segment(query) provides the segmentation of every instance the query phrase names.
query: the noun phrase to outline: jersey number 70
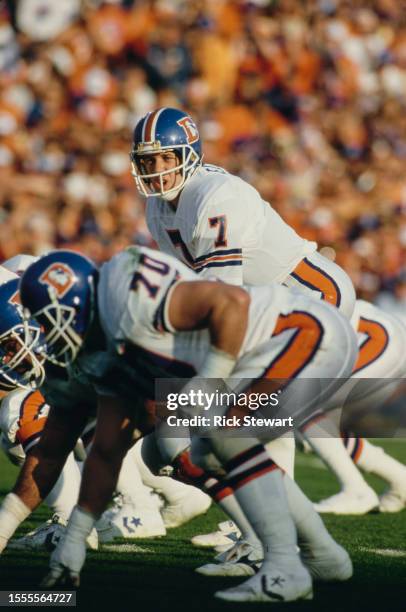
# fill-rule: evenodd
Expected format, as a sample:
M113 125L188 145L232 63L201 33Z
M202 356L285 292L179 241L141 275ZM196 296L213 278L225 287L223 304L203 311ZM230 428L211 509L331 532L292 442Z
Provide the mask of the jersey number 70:
M137 270L134 274L131 282L130 289L136 291L138 288L140 282L146 288L151 298L155 298L160 287L151 283L143 272L142 267L153 271L163 276L167 275L170 269L169 265L161 261L143 254L141 254L139 262L141 270Z

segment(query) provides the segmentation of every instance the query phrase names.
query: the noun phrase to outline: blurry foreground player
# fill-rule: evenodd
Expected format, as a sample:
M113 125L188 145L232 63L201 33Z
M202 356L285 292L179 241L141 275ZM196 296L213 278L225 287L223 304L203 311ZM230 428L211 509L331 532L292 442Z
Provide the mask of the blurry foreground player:
M79 502L71 517L66 537L52 556L50 573L45 582L49 587L66 580L77 584L85 558L84 540L111 497L122 461L131 440L136 416L122 397L135 395L131 364L143 365L150 378L137 381L152 384L165 368L170 376L211 378L215 377L243 379L250 386L258 377L283 378L322 376L329 381L323 392L328 396L350 372L356 356L356 339L349 324L335 309L276 285L253 288L249 292L228 285L202 281L184 265L170 257L145 249L131 248L115 257L101 268L100 277L89 260L71 252L53 252L30 266L22 278L20 287L22 303L45 329L49 360L67 368L73 363L90 372L93 364L93 377L98 377L99 405L96 436L85 466ZM243 585L217 594L220 598L233 601L289 601L312 597L312 579L299 558L296 547L297 537L307 548L309 566L318 566L319 572L335 570L342 580L351 576L351 563L345 551L335 543L297 485L281 473L256 437L230 438L210 429L208 451L216 457L265 550L265 557L259 573ZM320 398L309 383L306 390L309 410ZM302 408L295 405L297 413L293 415L300 423ZM297 513L297 534L290 509ZM102 354L95 350L95 330ZM193 415L197 409L189 407L185 414ZM199 384L192 378L187 389ZM285 395L291 399L290 386Z
M379 412L385 409L385 403L396 390L401 379L406 378L406 326L401 320L362 300L357 300L351 323L358 332L359 352L351 377L330 400L326 410L337 409L326 416L321 415L307 424L304 428L303 434L313 449L323 460L337 478L341 487L341 492L319 502L315 506L318 512L338 514L364 514L374 509L378 509L382 512L398 512L406 506L406 467L387 453L384 449L362 438L355 438L349 435L342 438L340 434L341 415L356 422L360 415L365 419L373 421ZM388 489L379 497L363 478L358 468L365 472L374 474L382 479L388 484Z
M23 320L18 288L19 279L17 275L2 267L0 271L0 302L1 311L0 322L0 417L1 447L13 463L21 466L40 438L50 409L41 393L34 388L43 383L45 374L41 352L40 329L36 322ZM78 495L81 473L71 453L58 479L45 501L54 513L54 517L33 536L27 537L13 543L13 548L35 548L47 544L50 549L68 520ZM94 532L87 542L91 548L97 548L97 536Z
M43 355L37 356L38 325L34 321L24 322L18 289L18 277L8 267L22 273L28 264L37 259L23 255L7 260L0 270L0 308L2 315L0 319L0 420L1 446L12 462L21 466L40 440L51 408L42 394L33 387L44 384ZM142 463L139 454L131 449L129 456L125 458L117 485L117 492L120 496L121 503L116 512L109 511L97 526L101 542L108 542L116 537L145 538L166 535L165 522L170 527L181 524L206 511L211 500L197 489L177 482L167 477L154 477ZM44 500L54 513L52 519L21 538L10 542L9 547L33 550L45 546L49 549L62 533L78 497L81 478L80 467L70 452L53 488ZM91 398L93 394L89 388L82 396L73 388L67 400L71 410L78 404L93 423L95 411L92 406ZM141 467L148 484L162 495L164 506L162 510L163 520L150 491L143 483L140 473ZM46 386L41 388L58 405L63 395L61 385L58 392ZM94 531L88 541L90 548L97 548L97 535ZM91 434L93 428L86 425L84 433L87 444L91 443ZM87 406L83 402L83 397L87 398Z

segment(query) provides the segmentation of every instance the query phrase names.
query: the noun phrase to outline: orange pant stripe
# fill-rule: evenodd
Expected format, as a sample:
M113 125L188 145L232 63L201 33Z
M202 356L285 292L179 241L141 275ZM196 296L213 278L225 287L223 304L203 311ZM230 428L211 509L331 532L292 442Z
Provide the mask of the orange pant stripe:
M322 339L324 331L319 321L313 316L305 312L295 311L287 315L280 315L277 322L273 335L274 337L287 330L295 329L296 331L286 346L270 365L263 376L268 379L291 379L298 375L311 360L316 352Z
M378 359L386 349L389 341L388 333L384 326L381 323L361 317L358 326L358 332L367 335L367 338L359 348L358 357L353 369L353 374L358 372Z
M321 292L323 300L339 308L341 301L341 292L335 280L323 270L307 260L307 258L304 258L291 273L290 275L304 285L315 291Z
M24 445L30 438L36 434L40 433L44 429L47 418L46 417L42 417L37 420L25 423L22 427L20 427L16 435L18 442L24 446Z

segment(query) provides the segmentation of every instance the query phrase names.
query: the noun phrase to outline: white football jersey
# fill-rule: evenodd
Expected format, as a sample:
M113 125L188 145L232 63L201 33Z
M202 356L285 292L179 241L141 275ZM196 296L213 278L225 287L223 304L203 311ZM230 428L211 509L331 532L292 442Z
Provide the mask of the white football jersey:
M39 391L16 389L1 400L0 407L0 429L9 443L13 444L20 443L26 452L39 440L49 412L49 408Z
M282 282L303 258L316 250L317 244L301 238L260 195L255 189L242 179L227 172L221 168L207 164L198 168L182 190L176 211L167 202L159 197L148 198L146 212L147 224L152 235L162 251L176 257L202 276L215 276L229 283L240 285L261 285L273 282Z
M100 320L109 342L115 345L117 351L124 355L135 346L143 352L143 357L151 363L164 369L172 375L179 378L193 376L200 368L208 351L210 340L208 330L175 333L168 318L168 306L172 289L180 280L197 281L201 278L182 263L167 255L150 249L132 247L115 256L101 268L98 289L98 303ZM261 355L261 363L269 364L274 350L278 353L297 331L298 324L311 313L308 318L324 322L318 327L327 342L332 319L342 319L341 315L334 309L298 292L274 283L266 286L248 288L251 298L248 327L238 358ZM274 333L277 322L280 328L279 338L266 348L262 349ZM289 325L288 316L295 313L299 315ZM263 350L269 354L262 356ZM349 324L345 323L351 333Z
M38 257L28 255L20 254L9 259L3 262L0 266L0 284L4 283L19 277L26 269L32 263L38 259Z

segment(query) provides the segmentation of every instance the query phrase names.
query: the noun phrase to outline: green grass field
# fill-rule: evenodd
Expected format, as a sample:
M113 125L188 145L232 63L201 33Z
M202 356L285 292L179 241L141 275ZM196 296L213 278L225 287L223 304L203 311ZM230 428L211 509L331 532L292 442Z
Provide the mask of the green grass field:
M213 530L223 516L217 508L212 508L207 515L196 519L183 527L170 531L168 536L160 539L135 541L138 552L118 553L104 551L90 552L82 576L82 587L77 594L80 609L145 612L160 610L188 611L203 610L217 611L226 609L263 610L268 604L229 604L215 600L212 595L217 589L236 584L242 579L228 579L206 578L195 573L194 568L212 559L211 551L194 548L189 541L191 536ZM314 601L284 605L272 604L272 610L334 611L363 610L406 611L406 510L398 514L388 515L373 514L363 517L327 517L326 522L334 537L350 551L355 567L354 578L345 584L316 586ZM0 590L25 590L34 589L47 570L48 553L21 553L9 550L0 559ZM338 486L316 457L298 454L296 475L299 483L312 500L316 500L338 491ZM0 462L0 496L4 496L13 484L18 471L1 455ZM25 533L49 517L48 509L42 507L24 524L19 533ZM391 441L384 444L393 455L406 462L406 441ZM367 478L378 492L382 491L383 484L376 479Z

